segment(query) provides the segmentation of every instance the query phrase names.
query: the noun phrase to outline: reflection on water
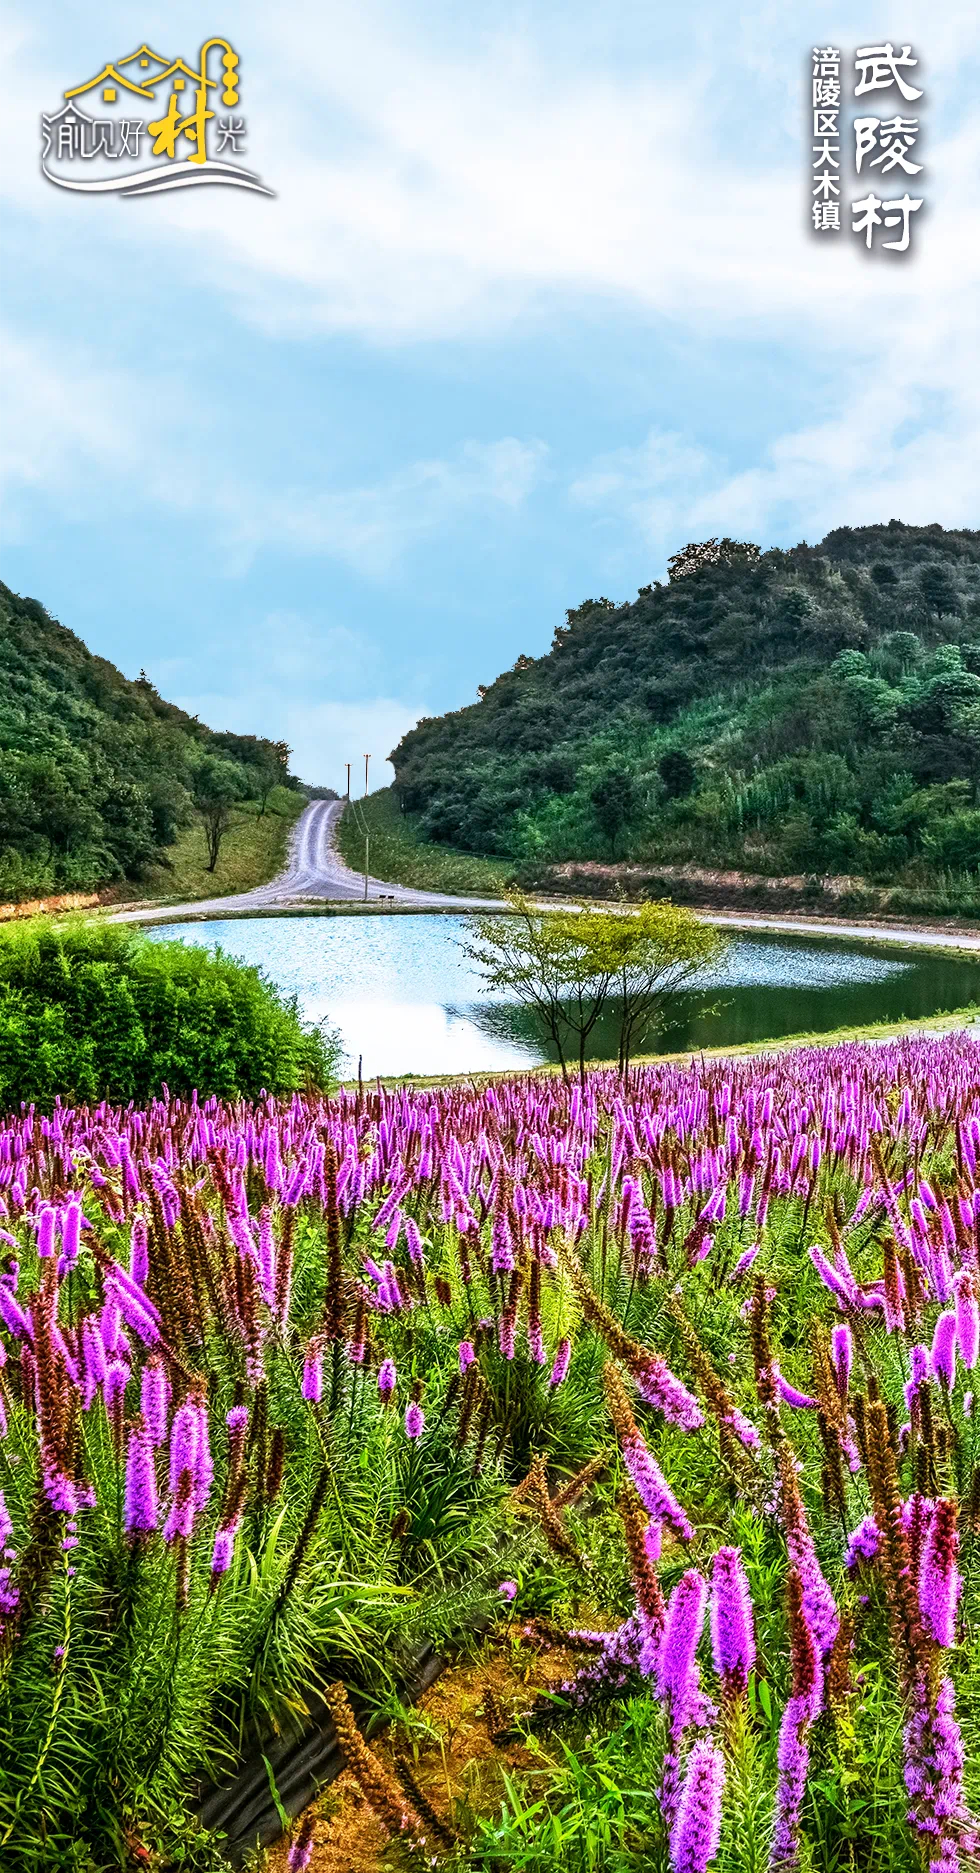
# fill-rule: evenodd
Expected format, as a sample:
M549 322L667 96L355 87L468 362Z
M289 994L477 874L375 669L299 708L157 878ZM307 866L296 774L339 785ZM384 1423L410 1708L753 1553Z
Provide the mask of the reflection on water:
M467 934L466 916L396 916L253 919L160 927L150 935L217 947L260 967L287 993L296 994L305 1019L327 1022L341 1033L345 1072L355 1072L360 1055L365 1075L456 1072L527 1066L552 1057L530 1014L518 1005L486 991L478 971L462 953ZM818 942L800 937L735 935L719 968L705 973L700 988L670 997L668 1017L656 1044L663 1051L721 1045L884 1020L920 1017L980 999L980 960L918 952L896 956L859 943ZM600 1019L589 1042L591 1058L614 1057L618 1043L614 1009Z

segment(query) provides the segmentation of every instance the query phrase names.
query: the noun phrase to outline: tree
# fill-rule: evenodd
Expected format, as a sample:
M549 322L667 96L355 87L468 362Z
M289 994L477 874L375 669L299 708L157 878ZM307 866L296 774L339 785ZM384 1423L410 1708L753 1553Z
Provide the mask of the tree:
M514 995L535 1013L555 1048L565 1083L569 1084L569 1053L577 1051L579 1078L584 1084L586 1045L600 1017L615 997L619 1001L619 1070L627 1074L632 1055L660 1018L664 998L690 982L701 970L717 962L726 945L719 933L683 908L664 902L632 908L600 909L585 905L552 911L538 910L521 892L508 893L512 915L475 918L476 940L464 945L465 952L482 970L490 987Z
M688 543L683 549L668 560L668 574L671 582L699 571L708 566L724 565L731 566L746 566L755 564L760 558L760 548L754 543L740 542L726 536L721 539L714 537L703 543Z
M612 768L591 789L590 798L600 829L609 842L611 855L615 857L619 834L632 818L636 808L636 791L632 775L625 768Z
M702 972L718 963L726 947L726 939L712 926L701 921L691 911L664 900L643 904L637 909L590 913L589 950L618 1001L620 1034L618 1066L621 1073L628 1074L631 1058L662 1020L665 998L690 985Z
M667 799L677 799L687 797L694 789L696 781L696 768L688 753L682 749L669 749L659 759L657 766Z
M208 872L215 872L222 841L231 823L233 806L247 794L247 782L239 764L209 755L202 761L195 774L193 795L194 805L202 820L208 852Z
M929 609L938 615L959 612L959 598L948 568L939 562L930 562L922 566L919 576L920 589Z

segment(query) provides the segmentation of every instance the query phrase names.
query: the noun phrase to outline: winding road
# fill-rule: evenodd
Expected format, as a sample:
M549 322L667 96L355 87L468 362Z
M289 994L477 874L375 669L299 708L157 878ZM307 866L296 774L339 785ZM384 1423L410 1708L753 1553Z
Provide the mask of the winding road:
M298 818L291 835L289 855L285 869L270 883L236 895L169 905L138 906L111 914L110 922L163 922L177 918L236 915L254 911L296 908L306 904L347 901L388 902L438 908L498 908L499 900L458 897L411 889L368 876L366 894L364 874L353 872L345 863L336 847L336 829L345 801L312 801Z

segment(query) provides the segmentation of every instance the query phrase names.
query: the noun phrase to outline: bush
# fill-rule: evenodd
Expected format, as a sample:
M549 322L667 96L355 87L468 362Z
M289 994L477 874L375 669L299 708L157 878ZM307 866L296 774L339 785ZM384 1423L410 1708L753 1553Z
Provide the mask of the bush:
M319 1028L303 1029L295 1000L283 997L258 971L222 954L175 942L155 943L131 926L38 920L0 934L0 1107L9 1109L25 1101L50 1111L57 1095L69 1102L148 1100L165 1085L176 1095L235 1097L329 1087L338 1055L337 1040Z

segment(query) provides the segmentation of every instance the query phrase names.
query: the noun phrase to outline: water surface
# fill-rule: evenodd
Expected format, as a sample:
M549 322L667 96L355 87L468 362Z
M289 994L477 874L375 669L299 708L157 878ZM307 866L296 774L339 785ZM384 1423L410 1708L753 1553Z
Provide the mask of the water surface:
M554 1056L528 1011L488 990L462 948L469 932L466 915L250 919L157 927L150 935L219 948L261 968L284 991L297 996L302 1016L338 1029L344 1050L343 1072L355 1074L360 1056L364 1074L450 1073L535 1065ZM873 944L738 932L718 969L705 972L697 990L671 995L666 1022L654 1045L660 1051L726 1045L872 1022L922 1017L980 999L980 960L916 950L897 954ZM612 1013L601 1018L589 1042L591 1058L608 1058L617 1052L616 1018Z

